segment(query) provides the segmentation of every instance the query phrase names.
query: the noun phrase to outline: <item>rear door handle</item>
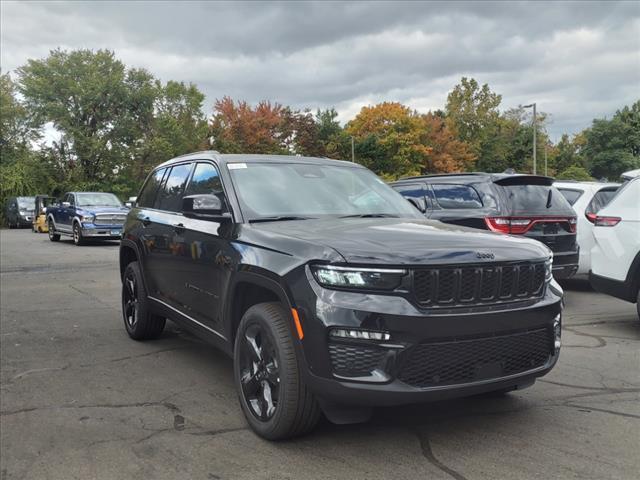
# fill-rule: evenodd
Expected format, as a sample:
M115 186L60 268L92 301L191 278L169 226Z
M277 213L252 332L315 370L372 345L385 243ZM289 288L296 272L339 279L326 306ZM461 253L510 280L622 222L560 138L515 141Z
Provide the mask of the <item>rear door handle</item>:
M182 233L186 230L185 226L181 223L179 223L173 225L174 231L177 233Z
M145 228L146 227L149 226L152 222L149 217L144 217L141 221L141 222Z

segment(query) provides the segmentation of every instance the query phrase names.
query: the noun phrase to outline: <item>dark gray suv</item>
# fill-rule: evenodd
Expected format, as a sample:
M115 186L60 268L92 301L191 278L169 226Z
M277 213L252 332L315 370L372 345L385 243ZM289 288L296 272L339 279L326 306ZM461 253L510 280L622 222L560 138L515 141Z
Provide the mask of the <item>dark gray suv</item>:
M283 439L312 430L322 413L332 421L343 423L367 420L374 406L412 403L528 387L553 367L559 356L562 291L551 277L552 254L543 243L427 220L402 197L367 169L352 163L317 158L257 155L221 155L210 151L178 157L157 167L149 176L127 218L120 250L123 320L128 334L137 341L159 336L169 318L233 356L236 387L243 412L254 431L267 439Z

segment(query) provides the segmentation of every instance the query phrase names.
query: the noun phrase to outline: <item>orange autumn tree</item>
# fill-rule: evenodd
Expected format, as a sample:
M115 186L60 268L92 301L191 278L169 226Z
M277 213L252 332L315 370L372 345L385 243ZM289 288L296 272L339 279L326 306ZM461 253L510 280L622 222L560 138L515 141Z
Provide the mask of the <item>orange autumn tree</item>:
M261 153L280 154L287 153L287 139L291 137L291 128L287 109L279 104L263 101L253 107L245 101L234 102L230 97L225 96L214 103L214 113L209 126L209 135L211 147L225 153Z
M470 171L474 168L476 157L472 152L470 146L465 142L458 140L456 133L452 127L440 115L430 112L422 116L423 124L426 131L426 143L431 149L422 168L422 173L444 173Z
M373 106L363 107L356 117L347 124L345 128L347 134L353 137L356 143L356 157L358 162L363 164L385 178L392 179L402 176L413 175L421 173L431 151L431 147L427 143L427 132L422 118L417 112L397 102L384 102Z

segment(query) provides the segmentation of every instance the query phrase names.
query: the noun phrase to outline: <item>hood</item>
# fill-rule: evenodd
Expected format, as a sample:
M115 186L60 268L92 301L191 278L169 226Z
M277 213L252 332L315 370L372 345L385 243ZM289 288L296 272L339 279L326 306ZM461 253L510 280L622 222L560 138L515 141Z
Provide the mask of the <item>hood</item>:
M296 238L335 249L348 263L402 265L469 263L545 259L549 257L550 251L544 244L533 240L447 224L437 221L417 219L386 218L364 219L333 219L326 220L313 220L274 222L251 225L254 228L269 231L273 234Z
M91 206L87 207L78 207L78 213L83 212L93 214L105 214L103 213L112 214L122 214L126 215L129 211L129 209L123 206L121 207L106 207Z

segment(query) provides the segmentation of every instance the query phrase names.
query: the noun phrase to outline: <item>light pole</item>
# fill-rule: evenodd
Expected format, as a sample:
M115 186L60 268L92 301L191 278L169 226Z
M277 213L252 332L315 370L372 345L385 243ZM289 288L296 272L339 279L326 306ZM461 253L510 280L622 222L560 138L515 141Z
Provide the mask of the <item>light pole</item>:
M537 134L536 109L536 102L528 105L524 105L523 108L529 108L533 107L533 174L535 175L537 172L537 165L536 150L537 138L536 140Z
M351 136L351 149L352 159L352 163L355 163L355 155L354 142L354 138L355 137Z

